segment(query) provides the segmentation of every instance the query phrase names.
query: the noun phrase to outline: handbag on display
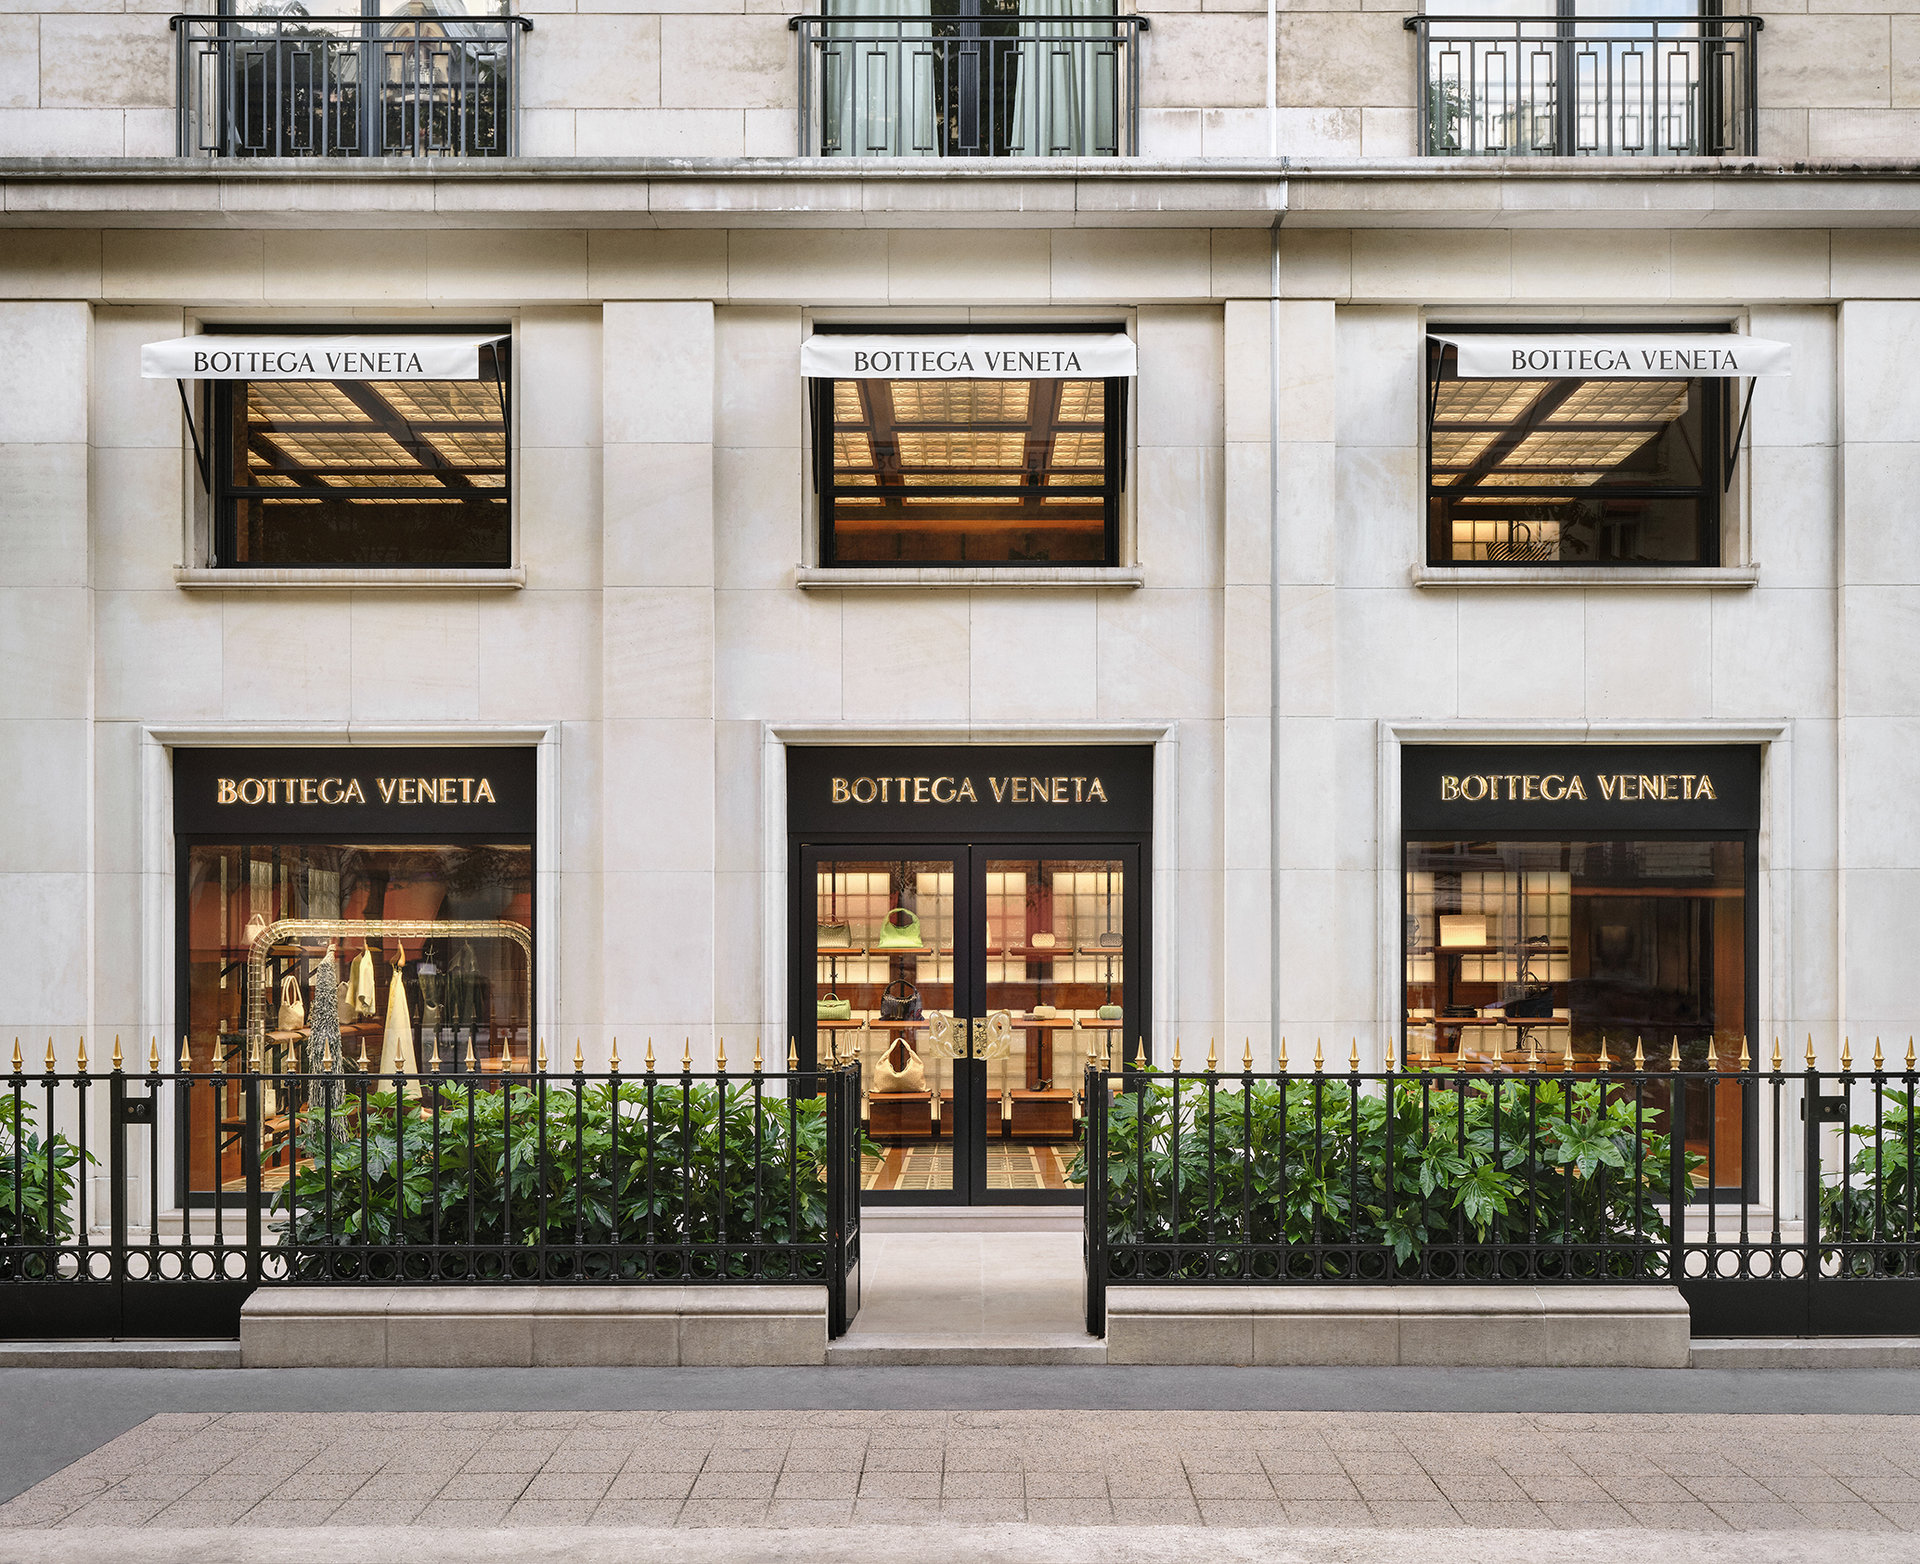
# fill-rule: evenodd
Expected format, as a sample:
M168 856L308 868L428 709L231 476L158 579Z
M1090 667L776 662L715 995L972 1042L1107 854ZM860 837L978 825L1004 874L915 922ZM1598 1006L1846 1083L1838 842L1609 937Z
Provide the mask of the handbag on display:
M903 907L894 907L887 914L871 947L875 950L906 948L918 949L923 946L919 919L916 914ZM895 922L901 918L905 922Z
M895 979L882 993L878 1017L883 1021L919 1020L921 1016L921 997L916 986L904 979Z
M1057 1009L1049 1004L1035 1004L1028 1012L1030 1018L1051 1020L1057 1017Z
M262 914L256 913L249 918L243 933L243 942L248 948L264 933L267 926L267 920Z
M302 986L298 977L289 971L281 980L279 1005L276 1029L283 1032L298 1031L305 1026L305 1007Z
M1112 949L1120 948L1123 943L1123 937L1121 931L1109 929L1101 932L1097 937L1096 943L1099 948Z
M1030 934L1028 940L1029 949L1053 949L1056 944L1056 937L1054 933L1047 931L1038 931Z
M1553 1013L1552 991L1547 985L1524 989L1500 1007L1506 1019L1550 1019Z
M905 1038L894 1038L874 1064L869 1091L875 1093L921 1092L925 1090L925 1068L923 1062ZM904 1054L904 1061L897 1066L894 1062L897 1053Z
M853 942L850 922L822 922L817 925L816 947L822 949L838 949L851 948Z
M842 1021L851 1019L851 1001L831 992L816 1000L817 1020Z
M1100 1006L1097 1012L1097 1019L1104 1021L1116 1021L1123 1018L1123 1008L1117 1004L1108 1003Z

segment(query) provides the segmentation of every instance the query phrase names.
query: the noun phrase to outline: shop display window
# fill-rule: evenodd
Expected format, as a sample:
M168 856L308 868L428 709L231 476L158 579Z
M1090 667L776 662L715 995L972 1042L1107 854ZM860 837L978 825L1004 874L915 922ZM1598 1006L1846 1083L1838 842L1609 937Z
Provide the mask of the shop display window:
M1437 566L1719 565L1721 476L1729 440L1727 381L1709 378L1634 381L1613 379L1462 379L1455 374L1456 347L1434 340L1429 343L1428 563Z
M1125 379L815 379L816 481L820 496L822 564L995 567L1117 564Z
M1637 1045L1654 1071L1665 1070L1676 1042L1685 1070L1734 1067L1749 1039L1752 845L1738 838L1686 840L1409 840L1405 850L1406 1060L1413 1067L1474 1070L1598 1070L1603 1049L1612 1070L1631 1069ZM1706 1089L1688 1094L1685 1133L1690 1149L1704 1156L1711 1137L1720 1182L1738 1184L1743 1163L1742 1105L1738 1086L1728 1081L1711 1103Z
M466 380L219 381L211 383L215 564L230 567L508 567L511 563L508 344L503 341L480 348L478 379Z
M181 1130L185 1185L190 1200L245 1191L249 1125L240 1077L250 1058L260 1071L308 1074L475 1072L483 1076L532 1069L532 848L528 843L378 844L331 842L194 844L185 846L181 954L187 1068L194 1073L226 1072L230 1084L194 1083ZM265 1186L277 1189L299 1151L295 1127L300 1087L270 1080L263 1085L258 1151ZM249 954L266 937L264 987L249 984ZM419 933L350 932L354 925L413 924Z

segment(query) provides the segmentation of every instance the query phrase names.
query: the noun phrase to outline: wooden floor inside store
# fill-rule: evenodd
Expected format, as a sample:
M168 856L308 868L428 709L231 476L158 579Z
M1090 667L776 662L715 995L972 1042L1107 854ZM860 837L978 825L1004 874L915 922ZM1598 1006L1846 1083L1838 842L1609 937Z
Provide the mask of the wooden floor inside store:
M1072 1143L1061 1145L1006 1143L986 1147L988 1190L1030 1190L1078 1188L1066 1176L1080 1149ZM863 1157L862 1186L864 1190L926 1191L951 1189L953 1182L951 1143L934 1143L887 1147L881 1157Z

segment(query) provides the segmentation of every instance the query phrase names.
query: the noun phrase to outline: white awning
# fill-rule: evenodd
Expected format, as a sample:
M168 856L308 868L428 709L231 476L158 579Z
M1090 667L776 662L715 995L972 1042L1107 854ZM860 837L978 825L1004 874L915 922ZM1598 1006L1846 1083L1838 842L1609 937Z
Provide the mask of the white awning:
M313 380L470 380L479 378L479 347L506 339L505 332L482 335L427 334L423 335L282 336L196 335L147 344L142 347L143 378L294 381Z
M1063 332L1054 333L859 335L824 334L809 336L802 345L802 374L810 378L859 379L1000 379L1132 377L1136 372L1135 344L1125 333Z
M1736 378L1790 374L1790 344L1731 333L1490 334L1434 332L1433 339L1456 346L1460 378L1524 379L1557 378L1650 380L1692 378Z

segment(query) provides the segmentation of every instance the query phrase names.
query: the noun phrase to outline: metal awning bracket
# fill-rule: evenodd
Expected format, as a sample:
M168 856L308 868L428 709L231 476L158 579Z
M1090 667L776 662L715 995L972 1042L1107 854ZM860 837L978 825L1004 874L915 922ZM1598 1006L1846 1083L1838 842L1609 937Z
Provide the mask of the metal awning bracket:
M1723 495L1730 489L1751 410L1754 395L1759 381L1756 377L1749 380L1749 386L1739 423L1728 453L1723 488Z
M194 452L196 467L200 477L203 489L210 493L211 489L209 455L203 447L197 432L191 404L185 393L185 379L175 379Z

